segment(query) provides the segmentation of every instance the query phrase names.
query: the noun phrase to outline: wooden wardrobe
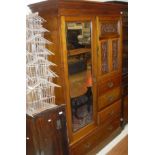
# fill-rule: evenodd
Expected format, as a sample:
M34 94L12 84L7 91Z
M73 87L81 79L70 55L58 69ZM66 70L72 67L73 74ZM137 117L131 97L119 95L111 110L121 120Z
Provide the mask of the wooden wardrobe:
M52 44L47 46L47 48L55 53L55 56L49 57L50 60L58 65L52 69L60 76L54 82L60 85L62 88L56 88L56 103L59 104L66 103L66 113L69 149L71 155L84 155L100 143L104 141L106 143L112 139L121 132L121 121L123 120L122 107L123 102L122 101L122 64L123 38L123 25L122 20L124 11L128 8L127 3L117 3L111 2L107 3L84 1L56 0L51 0L29 5L32 12L39 12L39 15L47 21L44 25L50 32L44 36L54 44Z

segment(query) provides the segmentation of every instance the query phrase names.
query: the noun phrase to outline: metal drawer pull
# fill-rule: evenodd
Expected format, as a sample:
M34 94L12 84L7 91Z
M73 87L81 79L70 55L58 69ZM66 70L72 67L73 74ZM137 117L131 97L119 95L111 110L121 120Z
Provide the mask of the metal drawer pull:
M113 126L109 126L107 129L108 131L112 131L113 130Z
M107 84L109 88L112 88L114 84L113 82L108 82Z
M90 143L86 143L88 144L85 144L85 148L90 148Z
M109 96L108 99L109 102L112 102L114 98L113 96Z
M114 113L113 109L110 113L110 115L113 115Z
M26 140L29 140L31 138L27 137L26 136Z

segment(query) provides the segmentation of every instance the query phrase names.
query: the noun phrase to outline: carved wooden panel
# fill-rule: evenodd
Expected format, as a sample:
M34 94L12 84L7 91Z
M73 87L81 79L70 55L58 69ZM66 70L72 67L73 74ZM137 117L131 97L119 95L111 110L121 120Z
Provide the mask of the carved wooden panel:
M118 68L118 40L113 40L112 43L112 67L113 71L117 70Z
M118 23L117 22L113 22L109 21L110 22L106 21L103 23L101 23L100 31L100 35L102 36L106 34L110 34L115 33L113 34L118 34Z
M109 72L108 59L108 41L105 41L101 43L101 70L104 75L106 73Z

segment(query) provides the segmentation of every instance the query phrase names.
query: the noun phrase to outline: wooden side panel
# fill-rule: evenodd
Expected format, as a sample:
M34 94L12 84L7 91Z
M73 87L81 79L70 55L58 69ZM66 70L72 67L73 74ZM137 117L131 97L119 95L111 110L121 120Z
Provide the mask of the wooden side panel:
M126 124L128 121L128 96L127 96L125 97L124 98L124 120Z
M124 124L128 123L128 10L126 9L125 8L122 12L122 17L123 23L122 21L123 29L123 51L122 66L123 70L122 79L122 83L123 89L122 93L123 97L122 95L123 105L122 103L123 107L123 114L124 120L123 124L126 125Z
M26 120L26 155L39 155L40 149L38 141L36 139L37 135L35 125L34 127L33 120L29 117L27 117Z
M64 105L63 107L61 106L62 107L57 107L53 109L48 110L36 115L33 117L27 116L27 149L27 155L67 155L69 154L68 149L68 141L66 127L66 119Z

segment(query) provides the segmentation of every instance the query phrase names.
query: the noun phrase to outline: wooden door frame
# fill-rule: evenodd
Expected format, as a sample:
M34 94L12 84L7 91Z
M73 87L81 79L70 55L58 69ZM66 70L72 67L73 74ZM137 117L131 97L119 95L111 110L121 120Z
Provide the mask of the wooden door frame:
M96 58L97 60L96 53L96 25L95 16L61 16L60 19L61 26L60 27L60 42L62 49L61 48L62 61L64 73L64 77L65 92L66 110L67 116L66 114L68 130L68 134L70 142L70 146L77 142L77 141L83 137L84 137L95 129L97 125L97 112L96 87L96 76L97 72L96 67ZM90 21L92 25L91 34L91 53L92 65L92 69L93 87L92 85L93 91L93 122L80 129L76 132L74 133L72 130L72 117L70 99L70 89L68 77L67 53L66 38L66 32L65 34L66 27L65 22L83 22L85 21Z
M101 42L99 38L100 38L100 21L105 21L103 20L107 21L105 20L114 21L112 20L118 21L118 31L119 35L117 36L113 36L110 40L113 40L118 39L119 43L118 42L119 46L118 44L119 49L119 53L118 62L119 62L118 71L112 71L111 73L111 70L112 62L108 62L109 64L110 69L110 73L108 73L104 75L100 75L99 71L100 63L98 63L97 70L97 81L99 81L104 78L105 79L106 79L112 76L116 76L121 74L122 72L122 19L121 15L104 15L106 16L102 15L104 16L98 16L96 17L97 31L97 42L98 54L98 58L96 59L101 58L101 48L100 44ZM106 40L108 41L108 46L109 46L109 38L106 38L102 39L103 41ZM112 54L110 51L110 58L112 55ZM109 61L111 59L113 59L111 58L109 59L107 60ZM111 45L113 43L111 42L110 42ZM109 50L111 51L112 49Z

